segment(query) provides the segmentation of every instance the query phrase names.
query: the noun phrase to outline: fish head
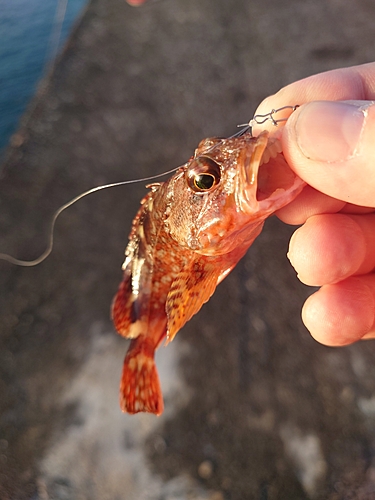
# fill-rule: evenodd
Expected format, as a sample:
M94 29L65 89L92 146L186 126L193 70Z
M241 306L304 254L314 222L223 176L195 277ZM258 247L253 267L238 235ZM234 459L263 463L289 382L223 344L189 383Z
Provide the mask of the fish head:
M165 221L171 236L181 245L204 255L216 255L228 253L243 243L251 242L259 233L265 219L274 212L292 201L302 189L304 184L289 167L282 153L280 141L264 131L257 137L252 137L250 133L227 139L204 139L199 145L194 155L168 182L168 202Z

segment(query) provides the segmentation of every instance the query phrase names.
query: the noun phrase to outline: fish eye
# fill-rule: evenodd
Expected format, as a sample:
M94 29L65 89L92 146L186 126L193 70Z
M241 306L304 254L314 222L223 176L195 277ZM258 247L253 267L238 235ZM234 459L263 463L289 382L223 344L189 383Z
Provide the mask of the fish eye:
M207 157L202 156L193 160L186 174L189 187L196 193L201 193L208 192L215 188L220 181L221 174L220 167L215 161Z

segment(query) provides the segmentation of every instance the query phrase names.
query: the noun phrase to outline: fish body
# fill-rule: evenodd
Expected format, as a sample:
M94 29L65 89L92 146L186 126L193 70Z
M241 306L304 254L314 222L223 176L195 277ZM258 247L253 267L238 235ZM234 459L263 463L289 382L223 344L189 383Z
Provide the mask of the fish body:
M216 287L236 265L259 234L267 217L294 199L305 185L289 168L282 154L279 141L270 138L267 131L255 138L249 133L227 139L204 139L199 145L193 157L166 182L151 185L133 222L123 266L124 276L112 306L112 315L116 329L124 337L132 339L125 358L120 388L120 404L123 412L134 413L145 411L160 415L163 410L163 401L153 353L165 338L168 343L184 325L214 293Z

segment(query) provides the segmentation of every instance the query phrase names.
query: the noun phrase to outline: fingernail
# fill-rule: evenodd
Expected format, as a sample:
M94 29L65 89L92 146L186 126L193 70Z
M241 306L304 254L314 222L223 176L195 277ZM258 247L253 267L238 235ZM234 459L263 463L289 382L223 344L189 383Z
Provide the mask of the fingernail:
M366 107L361 101L357 104L345 102L318 101L307 104L301 111L295 125L295 129L298 146L304 155L311 160L327 162L337 162L346 160L356 155L358 151L358 146L366 115Z

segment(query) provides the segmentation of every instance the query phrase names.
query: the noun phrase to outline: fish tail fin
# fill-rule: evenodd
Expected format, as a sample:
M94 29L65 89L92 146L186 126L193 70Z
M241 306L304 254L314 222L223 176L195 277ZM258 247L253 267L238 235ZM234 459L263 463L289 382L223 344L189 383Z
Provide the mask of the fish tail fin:
M147 412L159 415L163 412L164 405L160 385L159 379L154 358L154 349L147 342L144 336L140 335L138 338L132 341L124 361L123 369L120 387L120 404L122 411L132 414L140 412Z

